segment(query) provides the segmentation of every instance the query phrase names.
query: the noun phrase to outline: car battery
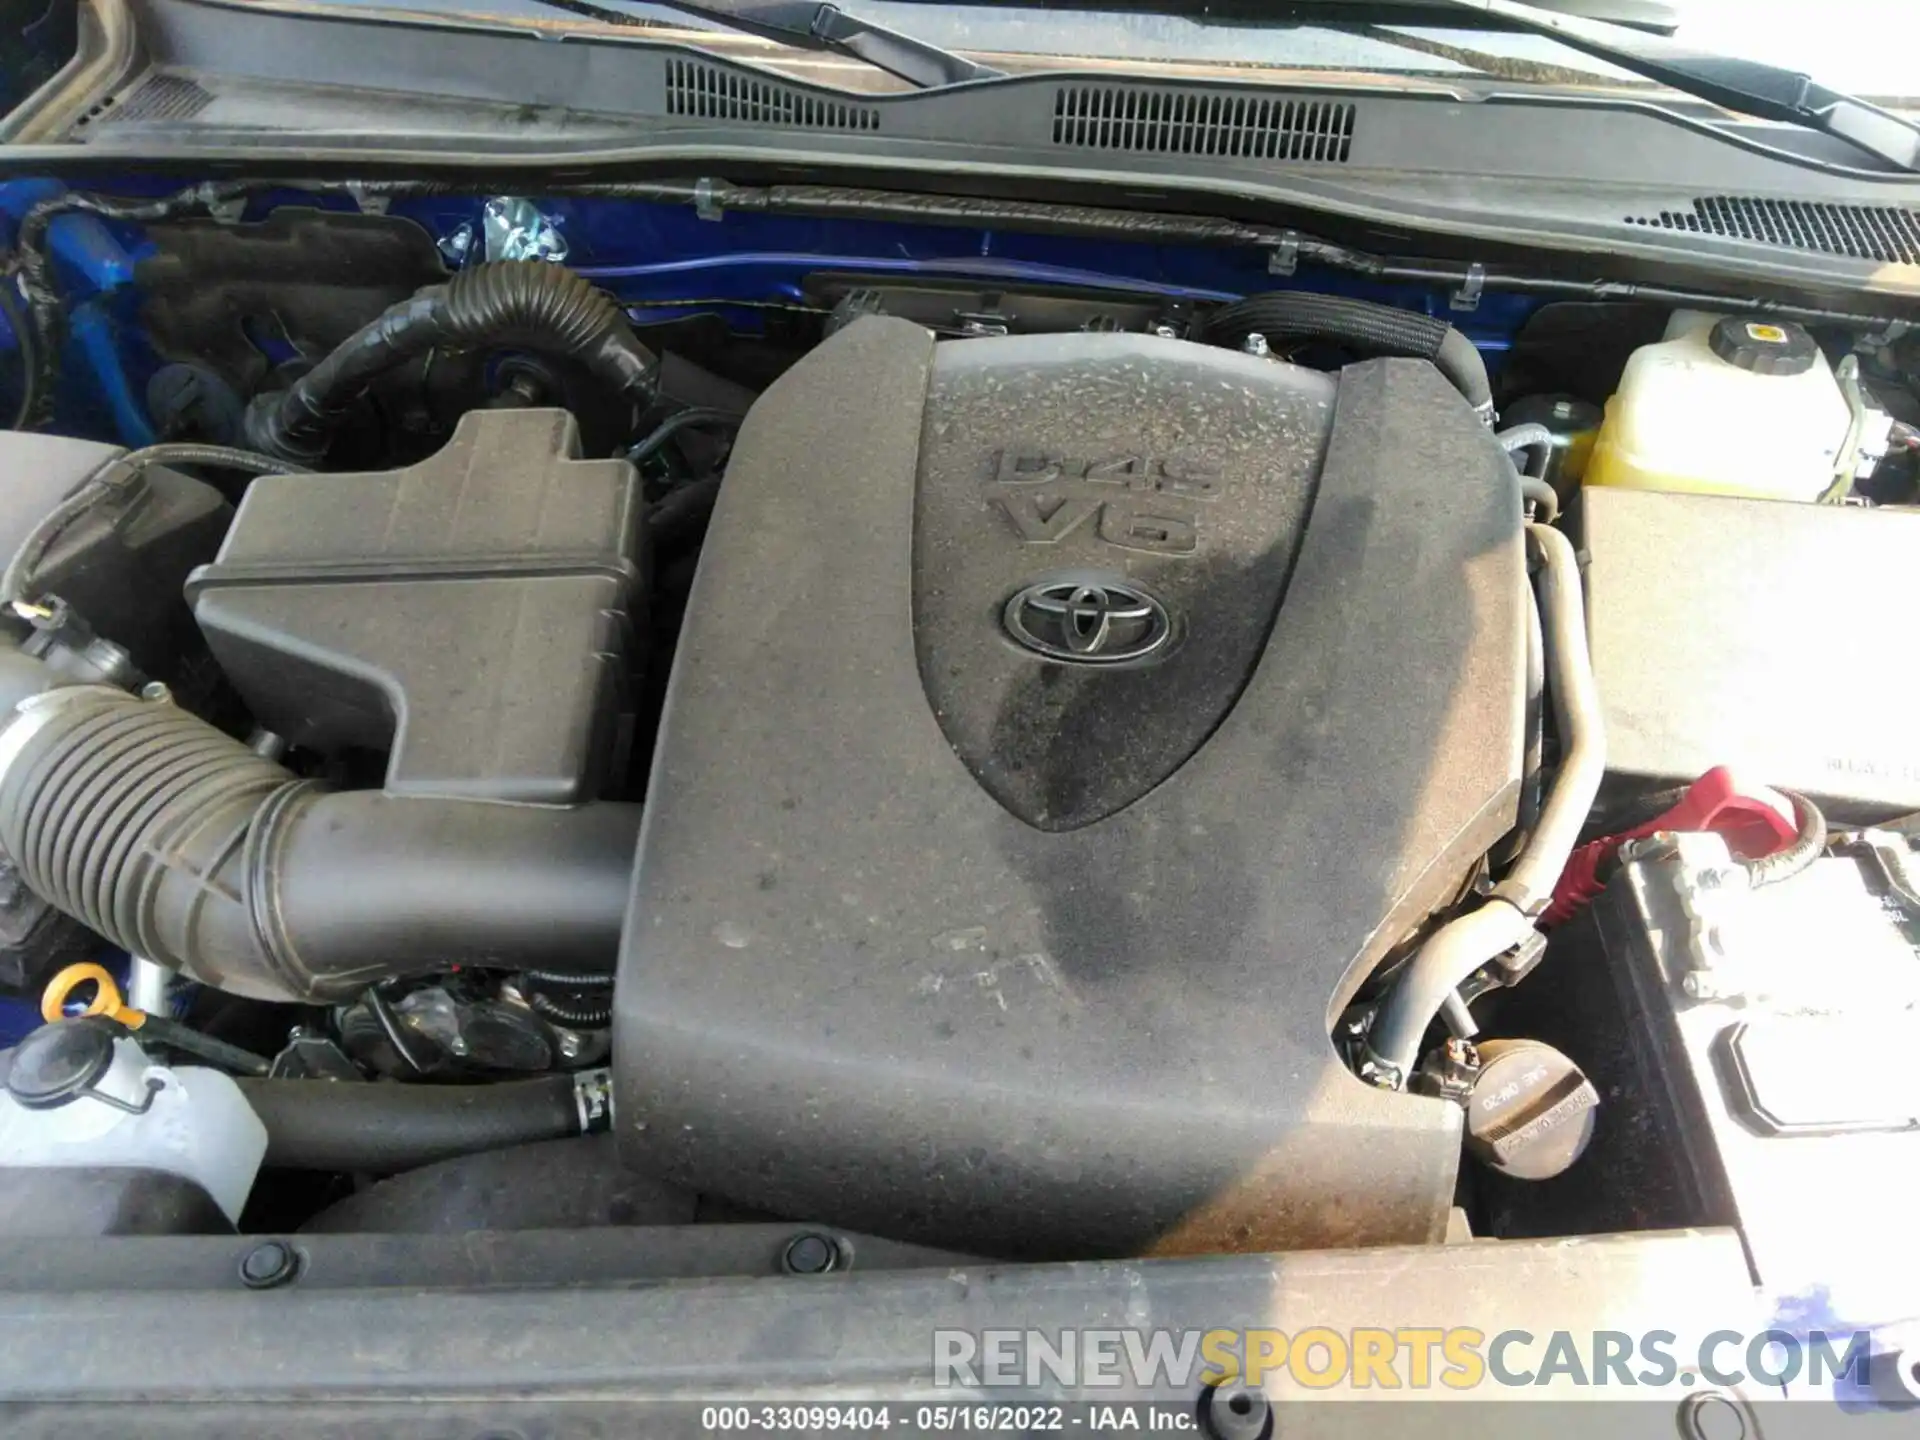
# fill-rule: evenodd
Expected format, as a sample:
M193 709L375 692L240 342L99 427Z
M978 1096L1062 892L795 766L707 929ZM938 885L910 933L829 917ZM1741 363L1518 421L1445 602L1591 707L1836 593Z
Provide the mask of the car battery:
M1605 1223L1722 1224L1739 1228L1759 1283L1773 1295L1852 1295L1855 1308L1910 1299L1920 1281L1920 1251L1889 1249L1889 1238L1910 1233L1913 1198L1920 1183L1920 862L1904 835L1872 830L1844 835L1832 852L1790 878L1755 889L1719 834L1664 834L1629 843L1620 872L1592 908L1558 932L1537 984L1571 983L1562 999L1585 1013L1588 1053L1575 1052L1609 1096L1616 1115L1568 1180L1621 1199Z

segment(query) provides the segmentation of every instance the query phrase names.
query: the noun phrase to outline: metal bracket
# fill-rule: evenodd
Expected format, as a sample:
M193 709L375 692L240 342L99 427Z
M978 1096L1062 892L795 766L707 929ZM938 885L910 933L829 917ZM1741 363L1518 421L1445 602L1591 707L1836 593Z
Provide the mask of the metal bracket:
M1835 846L1843 853L1854 848L1871 867L1876 880L1883 886L1888 896L1913 916L1920 917L1920 862L1916 860L1906 838L1897 832L1867 829L1852 840Z
M704 221L717 222L723 219L724 209L719 197L721 182L711 177L699 177L694 184L694 205L697 218Z
M464 265L472 252L475 236L474 226L464 221L452 231L437 240L437 248L442 256L456 268Z
M1671 847L1672 863L1661 865L1660 882L1675 899L1684 922L1661 940L1671 951L1671 971L1679 976L1681 992L1690 1000L1742 1006L1762 994L1762 982L1746 972L1750 967L1742 962L1743 948L1732 942L1744 923L1751 923L1744 903L1751 890L1749 873L1734 861L1724 836L1710 832L1659 832L1648 840L1663 840ZM1641 863L1643 856L1636 852L1632 863Z
M1393 1091L1401 1090L1404 1086L1405 1077L1398 1067L1366 1051L1363 1055L1357 1068L1358 1078L1376 1088Z
M959 313L956 317L960 328L960 333L964 338L1001 337L1010 334L1010 324L1003 314L993 311Z
M1456 995L1463 1004L1469 1004L1496 989L1510 988L1526 977L1544 959L1548 938L1536 930L1522 942L1472 973L1457 989Z
M348 182L345 189L363 214L384 215L388 213L391 197L385 193L375 191L362 182Z
M1296 231L1288 230L1282 232L1279 242L1269 255L1268 272L1273 275L1292 276L1297 270L1300 248L1300 237Z
M1450 308L1456 311L1472 312L1478 309L1486 281L1486 270L1483 264L1476 262L1469 265L1463 281L1450 300Z
M601 1133L612 1128L614 1101L611 1069L602 1067L578 1072L574 1076L574 1092L581 1134Z
M487 199L483 207L480 231L487 261L539 260L557 263L565 260L569 248L558 221L542 212L534 202L523 197L501 195Z
M1883 322L1882 328L1868 333L1862 339L1858 348L1874 351L1887 347L1897 342L1913 329L1912 323L1902 319L1893 319Z
M1861 467L1860 452L1868 421L1866 403L1859 381L1859 359L1851 353L1841 359L1834 372L1835 379L1849 409L1850 421L1835 462L1835 470L1831 483L1819 498L1821 503L1836 504L1843 503L1850 494Z

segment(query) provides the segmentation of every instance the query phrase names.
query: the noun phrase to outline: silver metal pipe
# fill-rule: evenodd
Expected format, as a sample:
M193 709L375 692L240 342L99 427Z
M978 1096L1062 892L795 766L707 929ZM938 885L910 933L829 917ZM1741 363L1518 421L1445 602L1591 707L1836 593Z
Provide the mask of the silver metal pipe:
M134 954L129 960L127 1002L131 1008L150 1014L165 1017L169 1016L169 994L175 972L164 965Z
M1469 1007L1459 991L1455 990L1448 995L1442 1005L1441 1016L1448 1029L1458 1038L1469 1039L1478 1033L1478 1027Z

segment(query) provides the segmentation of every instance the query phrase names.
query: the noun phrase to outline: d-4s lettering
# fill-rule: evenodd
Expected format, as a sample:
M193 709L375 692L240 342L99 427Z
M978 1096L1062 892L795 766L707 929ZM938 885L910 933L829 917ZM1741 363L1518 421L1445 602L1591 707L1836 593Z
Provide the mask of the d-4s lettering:
M1054 545L1092 524L1100 541L1120 548L1172 555L1191 554L1198 546L1198 513L1192 501L1216 499L1219 493L1217 471L1180 458L1152 459L1131 454L1092 460L1010 449L999 452L985 498L1005 515L1024 543Z
M997 453L993 479L1000 484L1038 486L1077 480L1090 487L1176 495L1207 502L1218 498L1222 485L1216 468L1188 457L1174 456L1155 458L1130 453L1091 459L1009 448Z

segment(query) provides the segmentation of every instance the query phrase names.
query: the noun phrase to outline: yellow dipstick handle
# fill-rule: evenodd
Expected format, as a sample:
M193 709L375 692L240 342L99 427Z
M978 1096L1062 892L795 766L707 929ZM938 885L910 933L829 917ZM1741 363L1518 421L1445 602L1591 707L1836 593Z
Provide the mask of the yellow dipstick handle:
M64 1018L64 1008L72 993L90 981L97 989L83 1012L84 1016L104 1016L132 1030L140 1028L148 1018L145 1012L126 1006L113 976L105 967L96 963L87 962L67 966L51 980L43 994L40 1008L43 1019L50 1023Z

